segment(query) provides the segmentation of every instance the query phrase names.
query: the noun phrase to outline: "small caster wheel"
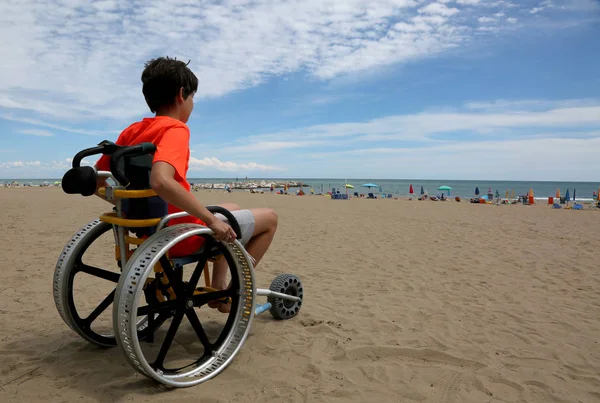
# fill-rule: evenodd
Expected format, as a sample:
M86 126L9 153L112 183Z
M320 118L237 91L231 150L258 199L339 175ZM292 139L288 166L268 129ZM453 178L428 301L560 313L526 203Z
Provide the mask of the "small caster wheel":
M274 279L269 290L277 292L299 297L300 301L293 301L287 300L274 296L267 297L267 301L271 304L270 312L274 318L283 320L284 319L289 319L297 315L302 305L303 293L303 286L299 278L290 274L281 274Z

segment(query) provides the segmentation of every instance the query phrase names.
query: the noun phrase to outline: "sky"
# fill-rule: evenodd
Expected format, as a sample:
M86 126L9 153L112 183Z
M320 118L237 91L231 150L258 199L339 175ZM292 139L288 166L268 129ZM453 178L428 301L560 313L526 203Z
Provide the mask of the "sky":
M129 124L151 115L142 95L140 77L146 60L167 55L187 62L199 79L194 111L188 123L191 131L189 178L328 178L600 181L600 0L495 1L475 0L134 0L130 1L48 0L3 0L0 4L0 59L0 179L59 178L70 168L71 158L80 150L117 137Z

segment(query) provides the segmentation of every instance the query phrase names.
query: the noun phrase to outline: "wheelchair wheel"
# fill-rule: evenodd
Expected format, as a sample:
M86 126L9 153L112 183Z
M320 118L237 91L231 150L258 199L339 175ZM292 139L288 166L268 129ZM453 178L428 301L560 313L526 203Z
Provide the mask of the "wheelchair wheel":
M299 278L290 274L281 274L274 279L269 290L298 297L300 297L300 301L290 301L274 296L268 296L267 299L271 305L270 312L275 319L289 319L297 315L301 307L304 294L303 286Z
M212 378L222 371L235 357L248 335L253 317L256 293L253 267L249 256L240 243L227 244L214 241L211 229L195 224L180 224L163 229L149 238L137 249L128 262L117 287L115 304L113 310L114 327L118 338L118 345L129 363L139 372L163 384L173 387L187 387L199 384ZM207 259L221 254L228 264L229 288L225 290L198 287ZM158 266L162 270L174 295L171 299L143 306L144 291L140 285L147 283L148 276L156 271ZM177 263L178 259L166 257L168 252L176 243L193 236L201 236L206 239L203 251L192 257L180 258L184 263ZM137 315L158 315L166 326L162 328L154 327L155 332L149 341L143 342L132 325ZM206 306L210 301L226 300L231 303L230 313L226 314ZM196 267L189 271L183 265L186 261Z
M113 302L116 288L121 273L114 256L114 240L105 242L104 248L105 256L96 256L98 252L92 249L102 242L101 236L112 230L112 225L98 220L89 223L77 232L64 248L56 265L53 283L53 294L56 307L64 322L82 337L88 341L102 347L109 347L116 346L116 342L109 307ZM137 321L139 331L143 336L146 326L147 318L142 318ZM75 292L75 284L78 277L82 277L83 290ZM102 314L108 311L109 315L106 319ZM94 297L101 302L90 301ZM83 273L87 276L78 276Z

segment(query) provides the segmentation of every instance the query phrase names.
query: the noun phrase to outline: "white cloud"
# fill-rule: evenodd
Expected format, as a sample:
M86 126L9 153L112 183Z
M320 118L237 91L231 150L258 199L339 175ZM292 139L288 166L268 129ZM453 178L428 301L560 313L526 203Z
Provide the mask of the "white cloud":
M491 17L483 16L484 17L479 17L478 20L479 23L489 23L497 21L495 19Z
M419 13L428 14L447 16L451 16L460 12L457 8L449 8L445 5L440 3L431 3L426 6L420 9L419 8Z
M557 101L499 101L491 103L468 103L464 112L426 112L417 114L388 116L365 122L352 122L318 125L275 133L250 136L238 144L228 144L217 150L224 155L239 155L248 154L265 156L273 153L274 149L283 150L288 149L293 150L302 148L335 147L342 148L349 145L356 148L358 143L370 144L374 141L408 141L433 142L432 136L461 131L465 132L492 133L498 130L515 130L551 128L556 131L563 128L584 127L589 126L600 127L600 104L596 101L575 100Z
M223 145L203 144L203 150L222 159L260 158L265 164L286 167L290 175L297 177L371 177L378 178L411 177L437 177L506 179L525 180L593 180L595 154L600 144L600 100L499 100L492 102L472 102L454 109L384 117L365 122L350 122L318 125L252 136L240 142ZM523 162L533 158L537 161L553 161L542 170L530 165L523 169ZM575 165L559 169L561 160L578 161Z
M7 162L0 162L0 168L5 169L15 168L30 167L39 167L43 164L39 161L9 161Z
M90 135L107 136L113 136L119 134L119 131L104 131L81 129L76 129L67 127L63 125L59 125L46 122L36 119L29 118L25 117L19 117L9 114L3 114L5 115L0 115L0 119L16 122L23 123L30 125L46 127L60 131L71 133Z
M51 132L46 130L34 129L24 129L20 131L20 133L25 134L39 136L49 137L55 135Z
M178 0L174 3L154 0L88 2L80 0L5 0L0 3L0 37L12 40L0 42L0 55L3 61L3 73L0 77L0 109L10 110L20 118L30 112L72 123L129 120L148 112L140 90L140 75L144 62L153 57L168 54L184 60L192 59L191 67L200 78L199 97L221 96L236 90L259 84L273 76L300 72L324 80L396 63L405 63L437 55L459 46L466 46L473 35L471 25L479 16L475 10L454 19L464 5L489 5L475 0L457 0L457 7L449 7L443 2L407 0L333 0L325 2L320 0L234 0L214 1ZM509 7L510 3L498 0L493 7Z
M71 166L72 158L68 157L63 160L59 160L47 162L35 161L12 161L0 162L0 177L11 177L11 175L17 175L21 177L31 178L36 177L43 177L49 174L56 176L62 176ZM286 170L285 168L261 164L254 162L243 162L223 161L213 157L208 157L201 159L190 157L189 168L190 172L211 170L212 171L244 173L275 172L282 172ZM80 161L82 166L91 165L96 162L97 156Z
M396 178L400 176L404 178L476 180L484 178L490 180L541 180L564 181L597 181L596 170L596 155L600 145L600 137L581 139L561 139L551 138L492 141L462 142L458 144L446 144L432 147L404 148L371 148L343 153L325 153L314 156L322 160L336 158L336 164L329 176L336 177L363 178L366 164L370 178ZM562 161L578 161L566 168Z
M515 24L518 20L519 19L512 17L510 17L506 19L507 22L513 24Z
M254 172L261 171L283 171L286 169L273 166L269 166L252 162L242 163L238 163L230 161L222 161L214 157L206 157L202 159L191 157L189 163L190 171L201 170L208 168L213 168L219 171L238 172L246 172L250 171Z
M442 108L421 113L388 116L364 122L350 122L317 125L252 136L242 141L217 146L206 143L196 149L202 150L204 156L190 159L190 177L196 172L222 173L240 175L256 173L271 177L360 177L389 178L400 177L440 178L538 180L595 180L597 150L600 149L600 99L568 99L564 100L505 100L471 102L457 108ZM43 177L45 173L55 173L56 178L70 167L70 158L46 163L38 161L16 161L0 162L0 177ZM577 161L566 166L560 161ZM545 162L540 164L526 161Z

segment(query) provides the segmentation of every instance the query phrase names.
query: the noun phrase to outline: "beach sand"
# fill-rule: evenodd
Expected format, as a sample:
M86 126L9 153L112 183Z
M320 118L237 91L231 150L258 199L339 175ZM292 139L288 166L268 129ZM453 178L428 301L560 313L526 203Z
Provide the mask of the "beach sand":
M0 323L0 352L3 363L0 375L0 401L7 402L168 402L588 402L600 402L600 278L597 267L600 214L595 211L552 210L546 206L474 205L469 203L393 200L332 200L319 196L288 196L242 192L202 191L194 194L207 204L231 201L246 207L272 206L280 215L280 225L274 243L256 271L258 286L266 288L277 274L288 272L302 277L306 296L300 315L288 321L274 321L267 312L255 320L249 337L233 363L213 380L193 388L168 390L133 371L116 348L102 350L80 339L61 319L52 300L52 276L61 249L78 229L110 207L99 199L65 195L59 188L0 189L2 257Z

